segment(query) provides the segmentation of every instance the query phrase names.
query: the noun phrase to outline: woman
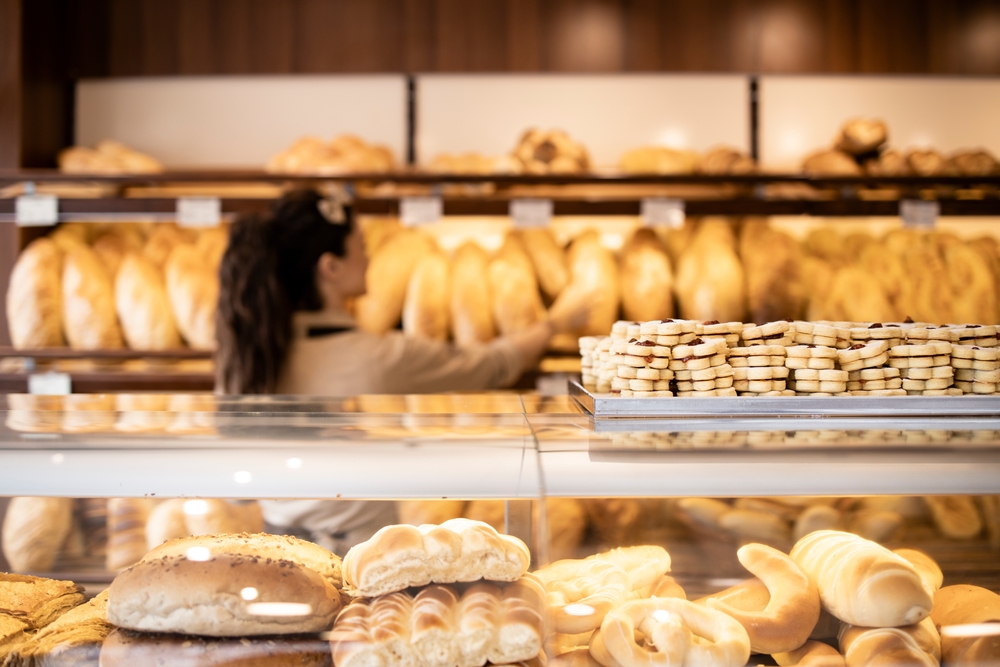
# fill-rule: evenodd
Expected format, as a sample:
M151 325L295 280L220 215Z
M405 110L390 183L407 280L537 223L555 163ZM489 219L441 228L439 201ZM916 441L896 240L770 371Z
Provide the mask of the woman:
M570 289L553 306L547 318L519 334L503 337L477 348L461 349L446 343L407 337L397 330L379 336L359 330L343 305L346 299L364 295L367 263L362 237L349 206L308 190L291 193L276 204L273 215L243 219L234 225L220 268L220 290L217 320L217 389L226 394L288 394L334 396L476 390L507 386L536 363L554 332L578 330L587 320L587 299ZM378 528L394 521L394 503L323 501L284 501L263 503L266 521L283 530L301 533L337 552L367 538Z

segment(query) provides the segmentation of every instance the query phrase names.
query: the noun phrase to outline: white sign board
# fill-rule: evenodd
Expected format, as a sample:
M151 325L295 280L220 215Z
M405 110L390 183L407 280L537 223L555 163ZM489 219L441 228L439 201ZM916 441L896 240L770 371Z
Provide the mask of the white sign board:
M182 197L177 199L177 221L180 226L193 227L211 227L218 226L221 221L221 200L217 197Z
M900 216L902 219L904 227L915 228L933 228L940 214L940 205L938 201L915 200L904 200L900 200Z
M15 213L16 223L21 226L43 226L56 224L58 220L58 198L52 195L33 195L18 196L15 202Z
M42 373L32 374L28 376L28 390L29 394L42 395L67 395L71 393L71 378L70 374L55 372Z
M546 227L550 224L553 213L553 201L549 199L513 199L510 203L509 213L515 227L519 228L536 227Z
M443 214L443 204L440 197L412 197L402 198L399 203L401 225L406 226L416 226L435 223L441 219Z
M644 225L649 227L660 226L667 226L673 228L679 228L683 226L685 221L685 204L683 200L662 198L644 198L641 203L641 215Z

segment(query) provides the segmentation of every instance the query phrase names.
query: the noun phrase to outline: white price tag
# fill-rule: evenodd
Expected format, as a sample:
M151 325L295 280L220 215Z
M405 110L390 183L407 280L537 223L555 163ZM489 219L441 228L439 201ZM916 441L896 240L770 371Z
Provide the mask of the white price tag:
M217 197L182 197L177 199L177 206L176 210L178 225L188 227L211 227L218 226L221 221L221 200Z
M25 195L17 197L15 204L15 213L16 223L21 226L42 226L56 224L58 220L58 197L51 195Z
M673 228L679 228L684 225L685 217L685 204L683 200L662 198L644 198L641 203L641 215L645 226L667 226Z
M938 201L916 200L905 200L900 200L900 215L902 219L904 227L913 228L933 228L940 214L940 204Z
M432 196L428 197L410 197L402 198L399 204L401 224L405 226L416 226L434 223L440 220L443 214L443 205L440 197Z
M71 378L70 374L55 372L42 373L32 374L28 376L28 394L45 395L67 395L71 393Z
M550 224L553 213L553 201L549 199L514 199L510 201L509 214L512 219L514 227L518 228L537 227L546 227Z

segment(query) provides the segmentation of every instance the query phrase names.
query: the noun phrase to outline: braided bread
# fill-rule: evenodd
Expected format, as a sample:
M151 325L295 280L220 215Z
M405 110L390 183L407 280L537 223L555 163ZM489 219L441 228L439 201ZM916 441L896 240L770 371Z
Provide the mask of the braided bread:
M373 597L431 583L471 582L481 579L505 582L515 581L526 573L531 556L526 545L516 537L500 534L486 523L465 519L451 519L439 525L427 524L419 526L395 525L384 527L368 540L351 548L344 559L343 566L345 587L352 596Z
M530 660L538 655L542 648L544 592L539 582L530 574L518 581L504 586L482 582L467 587L464 591L453 585L433 585L423 588L415 596L408 592L397 592L374 599L355 601L341 612L329 636L335 663L340 667L356 667L374 664L396 664L425 667L480 667L488 662L498 665Z

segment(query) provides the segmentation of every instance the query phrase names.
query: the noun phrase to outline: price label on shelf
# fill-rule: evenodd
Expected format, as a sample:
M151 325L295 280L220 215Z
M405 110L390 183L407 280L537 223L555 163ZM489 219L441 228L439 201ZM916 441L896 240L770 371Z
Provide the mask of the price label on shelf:
M176 211L178 225L188 227L211 227L218 226L221 221L221 200L217 197L182 197L177 199Z
M676 229L683 226L685 219L685 205L684 200L663 198L644 198L641 203L641 215L644 225L648 227L665 226Z
M15 204L15 215L16 223L20 226L42 226L56 224L58 220L58 197L51 195L30 194L17 197Z
M436 223L443 217L443 205L441 197L431 196L429 197L407 197L400 200L399 205L401 225L410 227Z
M42 395L67 395L71 394L72 383L70 374L55 372L30 374L28 377L28 390L29 394Z
M550 224L553 213L553 201L549 199L514 199L510 201L509 214L512 219L514 227L518 228L541 227L546 227Z
M900 216L902 219L904 227L913 228L933 228L940 214L940 204L938 201L916 200L905 200L900 200Z

